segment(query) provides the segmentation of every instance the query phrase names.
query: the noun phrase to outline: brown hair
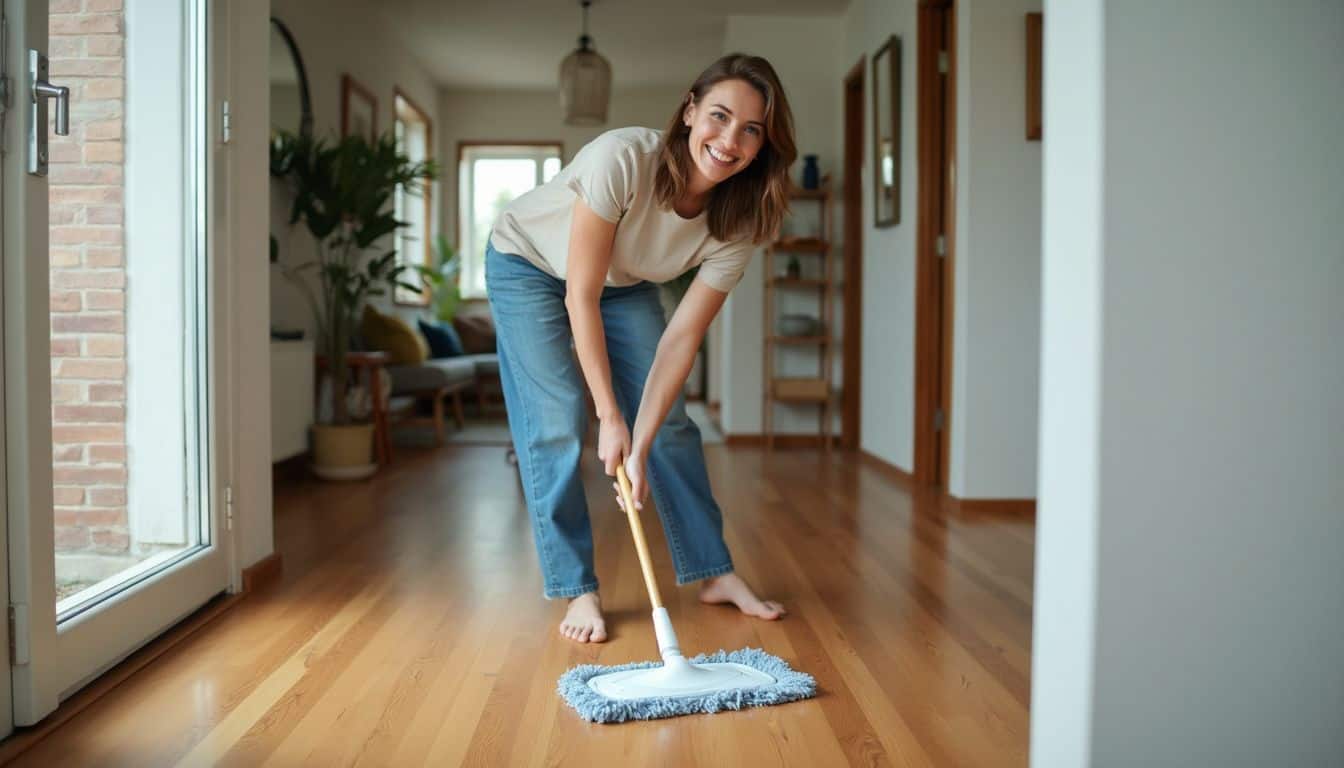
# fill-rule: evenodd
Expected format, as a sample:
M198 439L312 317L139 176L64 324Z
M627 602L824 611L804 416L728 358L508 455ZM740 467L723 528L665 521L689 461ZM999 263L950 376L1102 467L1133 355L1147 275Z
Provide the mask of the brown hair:
M765 140L758 154L746 168L714 187L707 202L708 228L715 240L728 241L749 236L754 244L775 239L788 208L789 193L792 187L789 170L797 155L794 137L792 113L776 72L765 58L736 53L722 57L701 73L673 115L663 136L659 150L659 162L654 181L655 199L665 208L671 208L686 189L693 166L689 148L690 128L683 123L684 110L690 102L697 104L714 85L725 80L743 80L757 89L765 100Z

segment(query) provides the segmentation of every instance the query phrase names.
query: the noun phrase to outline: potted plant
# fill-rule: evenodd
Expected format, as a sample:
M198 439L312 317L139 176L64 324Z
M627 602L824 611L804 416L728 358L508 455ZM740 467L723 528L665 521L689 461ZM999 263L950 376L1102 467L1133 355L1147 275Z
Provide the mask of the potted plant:
M430 295L434 316L440 322L450 325L461 302L459 279L461 262L453 247L444 235L440 234L435 239L436 262L433 283Z
M347 397L349 386L348 352L359 312L367 298L385 294L399 285L418 292L422 286L406 280L408 270L424 283L437 284L437 274L429 269L395 264L395 249L374 248L404 224L393 216L393 195L398 186L419 195L425 183L438 175L434 162L414 162L397 150L395 139L388 133L371 143L362 136L350 136L334 142L281 132L271 146L271 172L287 181L294 195L289 224L302 222L314 238L315 258L298 265L284 265L281 272L301 289L315 316L319 352L325 356L330 398L330 422L314 424L314 470L326 477L350 477L372 473L372 424L352 420Z

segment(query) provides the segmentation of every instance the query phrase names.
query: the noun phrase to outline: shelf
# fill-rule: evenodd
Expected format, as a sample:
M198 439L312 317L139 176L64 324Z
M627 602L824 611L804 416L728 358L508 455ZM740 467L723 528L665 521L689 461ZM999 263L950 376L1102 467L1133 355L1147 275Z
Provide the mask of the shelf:
M807 402L811 403L824 402L829 399L828 383L823 379L819 378L777 378L772 381L772 399L783 402Z
M827 285L829 282L823 279L803 278L796 278L784 276L777 276L772 278L772 282L778 285L806 287L808 286L821 287Z
M828 175L824 176L818 189L791 188L788 196L807 214L792 222L787 234L768 244L766 267L762 276L764 291L762 428L767 448L773 447L775 435L775 413L779 404L793 404L791 409L817 410L817 429L822 444L829 452L837 393L832 389L833 355L838 343L832 338L835 292L841 281L835 279L832 257L835 252L832 203L836 196ZM794 304L805 304L811 309L808 323L783 322ZM773 255L788 254L789 269L787 273ZM789 373L781 376L778 362L792 363ZM781 329L806 331L808 335L783 335ZM817 202L817 217L812 217L811 202ZM813 259L811 264L799 265L801 258ZM816 366L798 364L815 361Z
M829 249L829 242L815 237L784 237L771 244L772 249L778 251L790 251L824 253Z

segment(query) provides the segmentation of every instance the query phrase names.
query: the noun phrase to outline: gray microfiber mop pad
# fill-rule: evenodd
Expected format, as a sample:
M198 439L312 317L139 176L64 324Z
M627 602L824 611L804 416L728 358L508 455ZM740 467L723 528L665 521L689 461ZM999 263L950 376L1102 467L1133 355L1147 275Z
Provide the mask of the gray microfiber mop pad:
M627 670L659 667L660 662L639 662L616 666L580 665L568 671L559 679L557 689L561 697L587 721L599 723L612 723L630 720L649 720L696 713L715 713L725 710L737 710L750 706L764 706L778 704L812 697L816 692L816 683L811 675L793 670L786 662L759 649L750 648L731 652L720 651L710 654L702 654L690 660L692 664L732 662L752 667L776 678L776 684L756 688L724 690L696 697L674 698L657 697L641 699L613 700L601 695L588 686L588 681L597 675Z

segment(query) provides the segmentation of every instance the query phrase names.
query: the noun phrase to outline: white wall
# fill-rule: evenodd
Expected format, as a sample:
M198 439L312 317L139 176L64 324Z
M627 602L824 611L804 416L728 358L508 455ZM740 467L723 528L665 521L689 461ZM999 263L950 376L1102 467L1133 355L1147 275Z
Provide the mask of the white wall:
M836 105L840 105L840 78L863 56L865 61L863 199L863 261L861 449L906 471L913 471L915 267L915 234L917 165L916 94L917 6L913 0L852 0L843 20L842 56L834 79ZM872 54L893 34L902 38L901 80L901 214L899 226L879 229L873 227L871 151L872 133ZM843 115L837 110L834 140L838 149L843 143ZM833 157L843 157L839 148Z
M793 170L794 181L801 181L803 155L816 153L821 174L831 173L833 186L839 190L841 146L838 137L841 128L842 106L838 52L841 40L841 17L728 16L725 28L724 53L739 52L765 57L775 69L791 104L799 159ZM723 333L715 355L722 374L722 426L727 434L760 434L762 430L764 303L765 254L759 250L723 308ZM817 411L814 406L775 406L775 431L816 433ZM781 349L778 371L781 375L816 375L817 351ZM794 201L800 231L810 233L819 207L816 203ZM817 302L809 298L778 295L785 311L818 312ZM830 255L837 265L844 259L838 247ZM776 270L782 268L785 256L777 256ZM838 228L840 217L837 208L832 224ZM833 313L838 320L842 311L838 306Z
M1344 304L1337 295L1344 282L1344 159L1337 144L1344 127L1344 8L1341 4L1295 3L1291 9L1248 2L1168 5L1071 0L1046 7L1045 186L1040 515L1033 680L1032 747L1037 765L1326 765L1344 755L1344 669L1338 656L1344 644L1344 563L1338 553L1344 526Z
M1032 644L1031 759L1035 766L1083 766L1091 764L1099 499L1101 366L1102 184L1104 59L1102 49L1105 0L1064 0L1045 7L1048 22L1043 47L1043 175L1041 367L1039 405L1039 465Z
M399 42L387 36L381 24L369 18L369 5L355 2L324 0L271 0L271 13L289 28L302 57L309 82L316 136L338 139L340 131L341 74L348 73L374 94L377 100L377 129L381 133L391 130L394 118L393 87L399 88L429 114L436 133L446 128L437 111L438 88L435 82ZM311 312L298 289L285 280L277 267L271 267L272 312L276 326L307 329L311 335L314 327ZM283 233L288 213L288 201L275 199L270 221L282 248L281 260L299 263L314 257L312 237L300 223L291 233ZM390 296L372 301L385 309L390 305ZM441 187L452 186L444 183L431 192L437 197ZM437 231L438 223L431 221L431 231Z
M435 141L444 163L439 215L450 242L458 243L457 214L457 168L458 146L461 141L553 141L562 143L562 162L566 163L587 143L605 131L620 127L639 126L662 129L678 107L682 91L675 87L657 87L616 91L612 95L606 124L599 126L571 126L563 123L557 89L500 91L442 90L437 101L439 113L445 118L435 126ZM698 73L687 73L687 88Z
M1040 317L1041 143L1025 139L1025 13L1041 10L1041 0L963 0L957 4L956 87L957 168L953 348L949 492L960 498L1031 498L1035 496Z

